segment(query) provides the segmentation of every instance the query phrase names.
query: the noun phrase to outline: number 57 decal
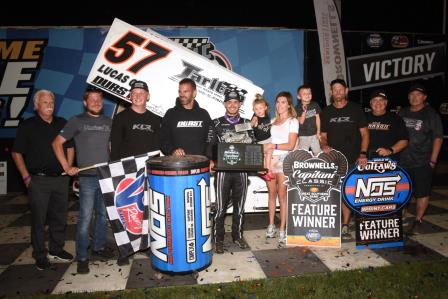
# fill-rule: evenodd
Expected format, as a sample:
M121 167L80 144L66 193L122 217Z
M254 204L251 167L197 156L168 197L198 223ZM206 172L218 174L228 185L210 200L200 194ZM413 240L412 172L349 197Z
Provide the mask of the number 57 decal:
M145 50L150 52L150 54L142 59L131 65L127 70L135 74L136 74L146 66L158 60L166 57L170 52L172 51L154 42L131 31L129 31L121 38L106 50L105 54L105 58L110 62L116 64L120 64L125 62L131 58L135 54L136 47L140 47Z

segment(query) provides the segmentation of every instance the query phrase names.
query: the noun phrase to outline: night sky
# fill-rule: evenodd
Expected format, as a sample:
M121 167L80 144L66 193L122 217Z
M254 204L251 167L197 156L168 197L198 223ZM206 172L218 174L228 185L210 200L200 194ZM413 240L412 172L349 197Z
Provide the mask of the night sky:
M137 1L124 1L120 6L112 3L119 1L97 1L93 0L59 1L57 5L42 4L43 0L30 3L15 0L8 3L9 9L0 9L0 26L95 26L102 25L109 26L115 17L119 18L133 25L211 26L262 27L281 27L305 29L316 29L313 0L296 1L297 8L291 10L292 0L260 1L231 0L219 1L191 0L179 1L153 1L149 0ZM367 1L357 0L342 0L342 30L401 32L442 33L443 27L443 0L418 1L388 0ZM259 5L258 3L267 1L269 5Z

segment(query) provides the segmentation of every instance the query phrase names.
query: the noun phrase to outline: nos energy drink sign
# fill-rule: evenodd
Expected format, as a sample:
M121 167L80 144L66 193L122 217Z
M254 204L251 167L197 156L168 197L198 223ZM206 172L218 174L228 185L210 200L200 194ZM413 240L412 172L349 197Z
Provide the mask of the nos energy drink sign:
M369 160L365 168L361 168L359 165L348 174L342 186L344 202L358 215L356 222L356 236L357 248L361 249L367 246L374 248L403 246L403 233L402 226L401 211L404 207L410 198L412 185L409 175L394 161L387 158L379 158L377 159Z
M153 158L148 163L148 181L150 188L149 193L150 219L151 261L153 266L161 271L180 272L188 272L200 269L209 265L212 260L212 244L211 240L212 222L210 209L209 182L209 161L205 157L192 155L183 157L169 156Z

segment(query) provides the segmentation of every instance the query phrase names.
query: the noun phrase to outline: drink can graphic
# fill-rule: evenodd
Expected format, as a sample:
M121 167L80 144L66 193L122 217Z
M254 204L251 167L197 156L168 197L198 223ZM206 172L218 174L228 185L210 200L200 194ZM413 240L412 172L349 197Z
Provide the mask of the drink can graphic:
M210 205L210 188L209 161L206 157L197 155L187 155L185 156L167 156L152 158L147 163L150 217L149 223L151 256L152 266L161 271L178 272L188 272L204 268L212 262L212 223Z

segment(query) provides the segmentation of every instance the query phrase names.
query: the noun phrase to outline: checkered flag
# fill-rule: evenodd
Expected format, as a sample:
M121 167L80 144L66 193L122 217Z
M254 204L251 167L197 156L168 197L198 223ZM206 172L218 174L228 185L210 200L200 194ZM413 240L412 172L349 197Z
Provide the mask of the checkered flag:
M196 52L198 52L201 47L205 45L209 44L209 38L201 38L193 37L189 38L183 37L172 37L170 39L177 43L178 43L187 48Z
M127 256L138 251L149 247L149 203L147 191L146 168L146 162L149 158L160 154L160 151L154 151L146 154L124 158L120 160L96 165L97 171L99 178L99 182L109 219L121 256Z

